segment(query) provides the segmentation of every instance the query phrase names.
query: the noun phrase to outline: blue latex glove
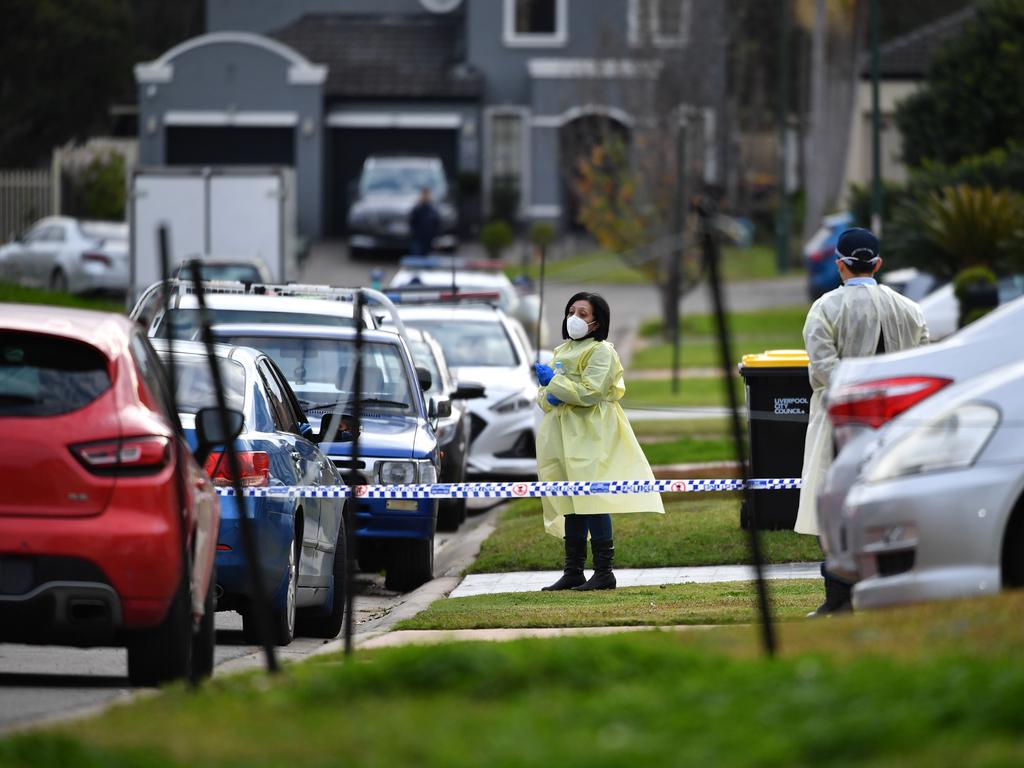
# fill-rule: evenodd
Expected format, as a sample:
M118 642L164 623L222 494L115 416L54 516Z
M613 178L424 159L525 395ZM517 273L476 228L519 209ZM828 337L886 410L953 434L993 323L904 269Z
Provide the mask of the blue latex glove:
M536 363L534 367L536 377L541 386L545 386L549 384L555 373L552 368L544 364Z
M547 400L549 404L553 406L557 406L563 404L563 401L559 400L558 398L551 394L547 394Z

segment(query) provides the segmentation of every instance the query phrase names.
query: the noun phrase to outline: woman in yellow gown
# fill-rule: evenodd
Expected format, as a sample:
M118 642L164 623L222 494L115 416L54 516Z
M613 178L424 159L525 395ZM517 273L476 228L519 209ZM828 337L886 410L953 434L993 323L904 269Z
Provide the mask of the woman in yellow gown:
M537 441L538 478L542 481L584 481L653 480L653 474L619 402L625 393L622 367L613 345L607 341L611 313L607 302L599 295L580 291L567 302L561 335L567 341L555 349L552 366L535 365L540 386L537 403L545 413L539 429ZM660 494L654 492L634 494L542 498L546 532L565 540L565 564L563 576L543 591L613 589L616 585L613 567L612 514L634 512L664 512ZM583 574L588 533L594 557L594 576L586 581Z

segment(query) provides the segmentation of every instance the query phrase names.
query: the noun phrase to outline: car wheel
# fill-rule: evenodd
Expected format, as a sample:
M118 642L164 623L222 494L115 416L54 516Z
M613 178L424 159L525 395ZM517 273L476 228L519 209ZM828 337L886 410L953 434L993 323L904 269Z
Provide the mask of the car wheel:
M54 270L50 277L49 288L52 292L65 293L68 291L68 281L65 273L59 268Z
M190 569L185 566L180 583L164 620L154 628L133 633L128 642L128 677L132 686L153 686L188 676L191 667L192 635L191 595L189 576Z
M289 557L285 574L286 580L283 598L284 603L280 610L273 608L271 612L271 638L276 645L287 646L294 640L296 617L299 536L294 532L289 549ZM243 633L247 642L257 644L261 642L258 631L256 617L251 605L243 614Z
M366 258L368 252L362 248L351 247L350 250L350 259L353 261L360 261Z
M392 542L390 557L385 580L386 589L402 592L410 591L431 580L433 576L434 535L427 539L397 539Z
M1024 499L1017 502L1017 508L1014 512L1007 527L1004 537L1002 557L1002 583L1005 588L1019 588L1024 587L1024 505Z
M357 563L360 571L367 573L378 573L386 567L386 563L381 548L381 544L377 540L367 539L363 538L352 543L356 547Z
M204 605L204 613L197 632L193 634L192 649L192 679L196 681L212 676L215 660L215 625L216 603L215 597L216 579L216 571L214 567L211 572Z
M305 612L298 618L297 634L309 637L329 639L336 638L342 628L346 601L347 573L347 538L345 534L344 522L342 521L338 533L333 566L333 580L327 603L323 608ZM321 610L320 616L312 611Z
M441 501L438 506L437 525L437 529L443 531L456 531L464 521L466 517L466 499L449 499Z

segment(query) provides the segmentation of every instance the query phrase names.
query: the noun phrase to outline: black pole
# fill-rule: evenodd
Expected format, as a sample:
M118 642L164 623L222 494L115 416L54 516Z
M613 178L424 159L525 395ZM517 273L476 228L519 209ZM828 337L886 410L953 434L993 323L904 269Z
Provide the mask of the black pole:
M275 673L279 671L273 640L270 636L271 618L271 608L257 554L257 546L251 522L247 514L241 479L241 472L235 442L232 438L225 442L221 460L227 459L233 487L251 595L248 609L252 612L260 642L263 648L268 672ZM201 337L206 349L211 377L216 395L222 434L231 435L223 380L214 349L215 344L206 305L205 291L202 276L202 260L194 259L188 265L190 275L193 281L200 314L200 327Z
M778 153L778 205L776 215L776 254L777 268L780 273L787 271L789 264L790 221L789 200L787 187L788 161L789 69L789 53L791 20L788 0L779 0L780 15L778 97L777 109Z
M541 332L544 321L543 316L544 291L545 285L546 245L539 244L540 256L539 288L538 293L539 299L538 320L536 332L536 342L535 347L536 363L540 363L541 336Z
M679 388L680 354L680 320L679 305L681 289L681 265L684 253L686 213L686 179L685 168L686 160L685 149L688 127L681 119L677 129L676 166L676 202L673 224L678 242L670 248L669 283L670 302L667 320L670 324L672 344L672 368L671 391L673 395L678 394Z
M869 24L871 57L870 62L872 113L872 198L870 226L876 237L881 238L882 232L881 142L879 36L880 10L878 0L871 0Z
M183 467L185 459L181 438L183 430L178 409L176 366L174 358L174 336L172 332L168 337L169 354L166 363L168 395L172 407L169 415L175 434L173 445L175 460L175 491L176 509L180 511L184 509L186 494ZM162 287L162 300L165 316L169 319L170 303L169 260L169 242L167 226L161 223L157 232L157 244L161 267ZM190 561L184 515L179 513L178 517L183 569ZM201 680L190 658L188 679L190 687L197 687ZM190 574L185 574L186 578L191 578Z
M363 292L360 288L355 295L355 359L353 381L352 447L349 468L345 476L351 494L344 507L345 528L348 539L346 543L346 580L344 622L344 653L350 657L353 651L353 626L356 529L356 487L365 484L366 480L359 471L359 455L361 426L363 363L363 319L365 299Z
M713 201L705 198L697 209L700 217L704 260L708 272L714 307L722 368L730 408L734 444L744 486L743 494L748 509L753 509L753 503L748 464L739 413L739 406L732 380L732 356L722 293L719 263L718 241L715 231L717 212ZM764 649L767 656L774 657L776 645L766 583L763 574L763 562L757 525L753 520L748 527L750 549L754 567Z

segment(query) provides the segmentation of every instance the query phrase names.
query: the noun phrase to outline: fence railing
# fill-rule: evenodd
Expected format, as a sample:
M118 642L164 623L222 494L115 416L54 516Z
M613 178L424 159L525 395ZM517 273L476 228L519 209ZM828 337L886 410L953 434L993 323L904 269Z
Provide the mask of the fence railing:
M12 234L22 232L26 227L39 218L49 215L54 212L54 194L50 170L0 169L0 241L4 241Z

